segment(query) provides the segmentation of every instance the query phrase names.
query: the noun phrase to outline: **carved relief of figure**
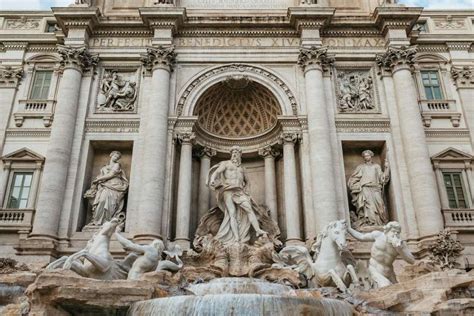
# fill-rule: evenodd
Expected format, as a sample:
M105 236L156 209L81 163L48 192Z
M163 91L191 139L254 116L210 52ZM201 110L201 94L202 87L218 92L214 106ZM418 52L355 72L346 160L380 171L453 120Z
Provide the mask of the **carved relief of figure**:
M238 146L231 149L231 160L221 162L210 169L208 179L208 185L216 194L217 203L219 208L224 214L224 218L221 224L218 232L215 238L225 244L235 242L246 243L250 238L250 226L254 229L257 236L268 234L260 228L257 216L260 209L246 190L248 180L241 165L241 150Z
M380 226L385 224L388 220L383 198L384 186L389 182L389 165L387 159L385 162L385 169L383 172L380 166L372 161L374 154L371 150L366 150L361 154L365 162L359 165L350 177L348 181L348 185L352 198L352 202L356 209L357 220L355 224L356 227L367 226Z
M123 171L119 162L121 157L121 153L117 151L113 151L110 155L110 162L100 170L99 176L92 181L92 186L84 195L85 198L93 199L92 206L92 211L93 213L91 222L87 225L99 226L117 216L121 213L124 206L124 198L129 184L124 171Z
M111 73L105 73L100 86L101 99L99 102L98 110L103 112L112 111L112 112L119 111L133 111L135 107L134 106L137 95L136 87L136 83L128 80L123 80L115 71Z
M338 87L337 91L338 99L338 107L341 112L367 112L376 109L376 108L373 96L373 81L371 76L366 73L359 71L348 72L342 71L338 75Z
M368 269L369 275L376 288L382 287L397 283L397 280L393 268L393 263L399 254L406 262L411 264L415 263L415 259L408 248L406 244L400 237L401 227L398 222L393 221L388 223L383 227L383 231L375 231L368 233L361 233L350 227L347 228L348 232L356 239L362 241L374 241L371 250L371 256Z

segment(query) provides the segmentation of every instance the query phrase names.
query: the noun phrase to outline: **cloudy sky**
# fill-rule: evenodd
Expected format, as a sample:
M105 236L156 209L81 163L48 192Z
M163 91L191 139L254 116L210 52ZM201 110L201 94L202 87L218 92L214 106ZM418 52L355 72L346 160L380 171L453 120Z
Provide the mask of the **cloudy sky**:
M0 0L0 10L47 10L51 7L66 6L75 0ZM400 0L401 3L411 6L419 6L431 9L456 9L469 8L474 9L474 0Z

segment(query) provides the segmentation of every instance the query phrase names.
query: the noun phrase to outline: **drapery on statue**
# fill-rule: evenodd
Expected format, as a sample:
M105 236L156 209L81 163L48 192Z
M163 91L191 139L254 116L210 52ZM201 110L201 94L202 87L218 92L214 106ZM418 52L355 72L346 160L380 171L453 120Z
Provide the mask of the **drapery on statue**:
M348 181L348 185L352 198L352 202L356 209L357 220L354 224L357 229L363 226L383 226L388 220L383 197L384 186L389 182L389 165L387 159L385 162L385 169L383 172L380 166L372 161L374 154L371 150L366 150L362 153L365 163L359 165L350 177Z
M92 181L92 185L90 189L85 192L84 197L93 200L92 205L92 221L87 225L99 226L115 217L123 217L121 213L124 206L124 198L129 184L124 171L123 171L119 162L122 154L118 151L114 151L110 153L110 159L109 164L101 168L99 176Z
M208 186L215 192L218 207L225 214L215 238L224 244L236 242L241 243L247 243L250 239L250 228L252 227L256 233L256 237L267 235L267 232L261 229L259 222L260 217L268 216L256 203L251 197L247 191L248 180L241 165L241 149L235 145L231 150L231 159L226 161L221 162L210 169L207 181Z
M411 264L415 263L415 259L408 248L406 244L400 237L401 227L398 222L393 221L388 223L383 227L383 231L375 231L368 233L361 233L348 226L347 230L355 239L362 241L374 241L371 250L371 256L369 263L368 271L374 287L378 288L397 283L397 281L393 267L393 263L399 254L406 262Z

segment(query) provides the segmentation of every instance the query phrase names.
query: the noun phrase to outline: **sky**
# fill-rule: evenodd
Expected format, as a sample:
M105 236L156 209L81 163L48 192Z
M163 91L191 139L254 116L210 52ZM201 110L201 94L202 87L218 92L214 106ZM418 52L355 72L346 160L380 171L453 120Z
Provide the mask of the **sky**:
M69 4L74 2L74 0L0 0L0 10L49 10L50 7L57 7L66 6ZM427 9L463 9L467 8L474 9L474 0L400 0L400 3L410 6L417 6L424 7Z

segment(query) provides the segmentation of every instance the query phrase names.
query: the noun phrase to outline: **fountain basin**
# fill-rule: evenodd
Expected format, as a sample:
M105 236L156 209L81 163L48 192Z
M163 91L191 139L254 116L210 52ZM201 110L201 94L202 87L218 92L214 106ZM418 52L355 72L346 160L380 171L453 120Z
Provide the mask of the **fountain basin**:
M344 301L312 297L298 297L295 291L287 286L249 278L221 278L206 283L191 285L187 289L195 295L188 295L154 299L133 303L128 312L129 316L142 315L157 315L161 316L178 315L208 316L213 315L273 315L319 315L350 316L354 313L352 306Z

